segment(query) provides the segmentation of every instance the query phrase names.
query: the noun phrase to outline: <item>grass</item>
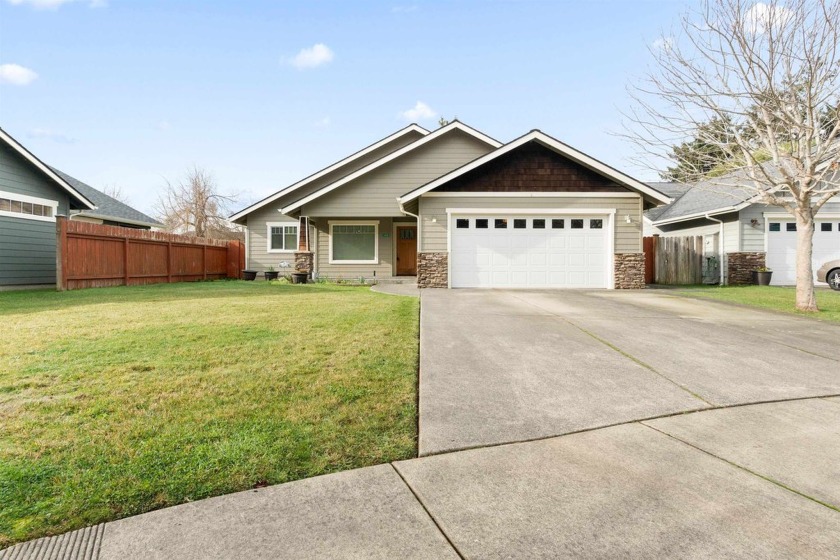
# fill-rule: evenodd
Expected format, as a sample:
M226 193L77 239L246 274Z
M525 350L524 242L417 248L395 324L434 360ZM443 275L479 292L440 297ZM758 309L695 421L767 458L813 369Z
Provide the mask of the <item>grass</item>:
M372 293L368 288L321 285L298 286L236 281L87 290L70 292L0 292L0 483L0 548L18 542L201 498L416 456L416 378L418 354L418 300Z
M840 323L840 292L823 289L817 289L816 294L817 303L820 310L818 313L803 313L795 311L795 289L791 287L751 286L701 287L682 290L678 292L698 297L746 305L758 308L786 312L820 319L831 322Z

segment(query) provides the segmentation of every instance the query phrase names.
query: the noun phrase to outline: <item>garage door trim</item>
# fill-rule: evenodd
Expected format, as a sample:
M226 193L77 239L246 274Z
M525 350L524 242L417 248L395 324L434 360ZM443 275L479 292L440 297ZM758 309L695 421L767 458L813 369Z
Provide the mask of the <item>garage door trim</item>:
M614 273L616 222L615 217L617 210L613 208L504 208L483 207L485 208L447 208L447 252L449 256L447 260L447 287L452 289L452 241L453 221L456 216L463 215L476 216L485 215L489 216L510 215L577 215L599 217L604 217L607 221L605 229L607 235L605 255L606 277L605 289L614 289Z

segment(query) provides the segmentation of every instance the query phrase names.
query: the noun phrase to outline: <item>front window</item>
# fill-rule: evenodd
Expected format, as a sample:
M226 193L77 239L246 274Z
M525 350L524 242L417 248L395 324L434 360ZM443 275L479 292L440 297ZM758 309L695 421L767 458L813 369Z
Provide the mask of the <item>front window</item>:
M330 225L330 236L331 240L330 253L330 263L369 264L378 264L378 249L377 245L378 231L378 223L369 223L353 222L351 223L334 223Z
M293 252L297 250L298 246L298 225L294 224L290 225L274 223L268 225L268 252Z

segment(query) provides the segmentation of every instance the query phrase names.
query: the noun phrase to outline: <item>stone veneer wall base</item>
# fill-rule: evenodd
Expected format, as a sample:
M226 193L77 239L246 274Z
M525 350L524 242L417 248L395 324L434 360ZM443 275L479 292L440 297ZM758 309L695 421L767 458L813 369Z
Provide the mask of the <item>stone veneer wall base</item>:
M614 287L617 289L645 289L645 257L644 253L620 253L614 255Z
M732 252L726 254L727 262L728 285L748 285L753 283L752 272L755 270L766 266L766 253L762 252Z
M448 252L420 252L418 255L417 278L417 284L419 288L448 288Z
M312 272L314 268L314 254L308 251L304 252L295 252L294 257L294 269L296 273L306 273L308 274Z

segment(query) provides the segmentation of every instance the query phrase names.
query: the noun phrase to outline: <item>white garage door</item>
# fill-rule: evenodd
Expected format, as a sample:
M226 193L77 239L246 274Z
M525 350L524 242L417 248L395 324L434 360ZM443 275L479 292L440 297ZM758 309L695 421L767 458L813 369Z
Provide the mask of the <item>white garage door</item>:
M768 219L766 264L773 272L771 284L776 285L794 285L796 281L796 255L797 237L795 221L791 220ZM813 259L813 266L814 272L828 260L840 259L840 219L819 219L816 224L816 230L814 236Z
M612 261L608 257L609 215L578 216L452 215L450 224L451 240L451 287L522 288L605 288L609 279L608 268Z

